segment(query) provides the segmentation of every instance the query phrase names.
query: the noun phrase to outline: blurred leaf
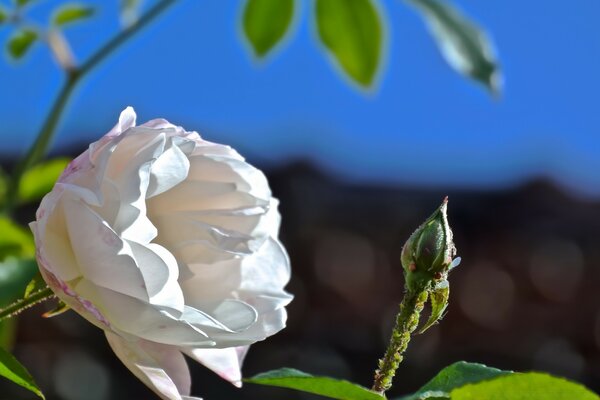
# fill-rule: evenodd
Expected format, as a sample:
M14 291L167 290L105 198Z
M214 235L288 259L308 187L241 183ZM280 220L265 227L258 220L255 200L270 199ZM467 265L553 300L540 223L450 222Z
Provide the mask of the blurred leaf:
M484 31L455 8L447 0L406 0L412 4L422 13L437 44L446 61L458 72L482 83L494 93L499 93L501 89L501 77L499 67L496 61L492 43Z
M294 0L247 0L243 16L243 29L246 36L257 56L262 57L266 55L284 36L291 24L294 10Z
M34 0L15 0L15 4L16 2L17 6L22 7L28 4Z
M35 248L32 234L31 233L28 228L25 228L17 224L7 217L0 216L0 261L4 260L7 256L24 257L32 258L35 253Z
M1 167L0 168L0 208L4 204L6 193L8 181L7 176Z
M120 0L120 11L122 23L126 26L130 26L137 22L142 1L140 0Z
M291 368L283 368L255 375L253 378L244 379L244 382L270 386L288 388L319 395L335 399L350 400L385 400L385 397L359 385L343 380L339 380L327 377L314 376Z
M4 8L0 6L0 24L4 23L7 19L8 18L8 14Z
M7 50L10 56L16 59L22 58L31 47L37 39L38 35L35 31L27 29L21 29L8 40L7 45Z
M9 353L0 347L0 375L17 384L31 391L43 399L45 398L40 389L38 388L29 372Z
M517 373L478 383L466 385L451 391L451 400L479 400L483 399L488 400L598 400L600 397L581 385L564 379L551 376L547 374L534 372L527 373Z
M316 22L319 38L345 72L355 81L363 86L370 86L373 82L382 58L383 31L381 18L371 0L316 0Z
M3 307L23 297L24 290L38 270L38 266L34 259L21 259L10 257L0 263L0 307Z
M16 319L10 318L0 321L0 347L6 350L10 350L14 344L16 333Z
M61 26L91 17L94 13L94 8L89 6L74 3L62 6L55 13L52 20L53 24L57 26Z
M23 203L37 201L50 192L60 175L64 170L70 161L68 158L58 158L38 164L30 169L23 175L19 188L18 196L19 202Z
M464 385L494 378L513 373L510 371L504 371L494 368L488 367L482 364L464 362L460 361L449 366L441 370L435 377L413 394L402 398L404 400L449 399L451 391L456 388L464 386Z

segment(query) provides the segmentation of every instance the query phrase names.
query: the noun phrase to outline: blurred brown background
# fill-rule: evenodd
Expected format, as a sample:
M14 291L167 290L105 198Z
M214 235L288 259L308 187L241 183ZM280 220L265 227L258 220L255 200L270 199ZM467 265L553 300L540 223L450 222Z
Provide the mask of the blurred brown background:
M245 362L245 376L285 366L352 380L369 387L377 360L383 353L403 289L403 277L399 262L400 247L413 230L437 207L444 196L450 195L449 216L462 264L450 275L451 295L448 313L440 325L413 339L389 397L404 394L421 386L441 368L458 360L480 362L505 369L546 371L579 381L600 392L600 235L600 203L571 197L543 180L508 191L476 191L401 189L344 184L301 163L267 172L275 195L280 198L283 218L282 237L292 259L293 277L288 289L297 296L289 307L288 328L268 340L253 346ZM50 400L154 399L154 395L138 382L111 352L101 332L72 312L46 321L38 317L47 305L28 311L21 317L16 355L30 370ZM310 399L316 397L291 391L248 385L239 391L202 367L191 363L194 384L192 393L208 399ZM0 400L33 399L33 395L2 381L0 385Z

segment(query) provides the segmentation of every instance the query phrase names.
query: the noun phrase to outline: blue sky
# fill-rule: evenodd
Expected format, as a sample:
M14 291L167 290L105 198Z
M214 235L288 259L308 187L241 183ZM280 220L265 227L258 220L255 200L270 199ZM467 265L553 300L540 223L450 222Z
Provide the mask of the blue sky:
M66 146L91 142L111 128L124 106L135 106L140 121L162 116L211 140L231 144L256 163L265 166L282 165L298 159L309 159L331 174L347 180L365 183L495 189L513 186L534 177L547 176L576 193L600 197L600 116L598 98L600 91L600 3L596 0L527 2L512 0L497 2L463 0L454 2L485 27L495 39L506 82L502 98L493 100L482 87L460 77L445 64L419 17L400 1L380 1L387 24L388 56L376 92L366 95L346 83L316 44L311 17L312 1L299 2L300 16L289 39L265 62L254 61L240 37L238 25L242 2L183 0L91 74L73 98L52 148L58 154ZM5 157L23 152L32 141L62 81L46 49L39 46L21 63L0 62L0 116L1 154ZM94 1L100 11L93 21L70 28L67 33L78 58L83 60L119 28L115 1ZM34 18L45 18L58 1L46 0L32 10ZM8 29L0 29L0 41L7 37Z

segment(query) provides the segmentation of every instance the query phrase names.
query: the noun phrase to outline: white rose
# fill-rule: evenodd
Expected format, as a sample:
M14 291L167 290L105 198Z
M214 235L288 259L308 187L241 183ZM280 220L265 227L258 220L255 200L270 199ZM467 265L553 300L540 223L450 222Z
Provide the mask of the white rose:
M239 386L241 378L240 366L248 346L285 328L286 307L293 297L283 290L290 277L289 259L277 237L280 217L265 176L229 147L205 141L196 132L188 132L163 120L154 120L136 127L134 109L126 108L114 128L69 165L53 189L43 200L31 227L35 236L38 260L43 277L61 300L104 331L113 351L133 373L163 399L189 399L191 380L183 353Z

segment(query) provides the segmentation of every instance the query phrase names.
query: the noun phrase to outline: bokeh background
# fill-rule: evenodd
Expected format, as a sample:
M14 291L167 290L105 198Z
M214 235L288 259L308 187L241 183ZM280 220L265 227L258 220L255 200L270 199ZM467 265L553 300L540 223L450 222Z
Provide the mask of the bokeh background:
M506 82L501 98L493 98L482 87L457 75L447 66L416 13L399 1L379 1L386 23L387 56L375 89L362 92L342 77L316 44L311 1L298 2L297 18L286 42L264 61L254 60L239 30L242 2L187 1L182 1L93 72L74 96L50 153L74 156L112 127L124 106L135 106L139 122L160 116L199 132L209 140L231 144L268 175L275 195L281 199L282 239L290 253L294 275L288 289L297 296L289 308L289 328L251 349L243 371L248 375L284 366L353 380L369 387L377 359L383 353L404 285L398 257L403 243L413 230L449 195L449 213L462 265L451 274L452 290L448 315L440 325L413 339L390 397L418 388L444 366L458 360L483 362L503 369L547 371L579 381L600 392L600 115L598 108L600 49L597 20L600 4L596 0L531 2L456 0L456 4L492 33ZM154 396L126 370L112 354L101 332L71 312L49 320L38 318L45 305L27 312L20 318L15 354L30 370L50 400L146 399ZM8 170L33 140L63 80L45 48L38 46L23 62L0 62L0 162ZM99 12L89 23L73 26L67 33L78 59L85 59L119 29L117 2L95 1ZM309 395L247 385L240 392L199 366L192 366L195 393L209 399L309 399ZM30 399L33 395L0 381L0 399ZM32 9L33 17L43 19L60 1L47 0ZM21 219L31 218L31 210L23 209ZM8 36L3 28L0 42Z

